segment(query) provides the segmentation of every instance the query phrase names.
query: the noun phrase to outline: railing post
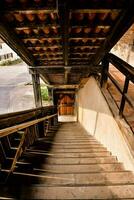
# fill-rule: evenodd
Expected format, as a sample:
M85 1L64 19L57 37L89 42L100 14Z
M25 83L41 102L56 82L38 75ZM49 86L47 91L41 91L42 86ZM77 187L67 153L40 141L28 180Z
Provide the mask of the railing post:
M105 56L102 61L102 68L101 79L100 83L101 87L106 88L108 77L109 64L109 60L108 60L107 56Z
M129 79L130 78L126 77L123 90L121 102L119 110L119 115L122 116L123 116L123 114L125 103L125 94L127 93L129 84Z
M40 85L40 81L39 74L38 73L34 71L34 73L31 69L30 72L32 76L33 88L34 92L35 104L36 107L41 107L42 105L41 90Z

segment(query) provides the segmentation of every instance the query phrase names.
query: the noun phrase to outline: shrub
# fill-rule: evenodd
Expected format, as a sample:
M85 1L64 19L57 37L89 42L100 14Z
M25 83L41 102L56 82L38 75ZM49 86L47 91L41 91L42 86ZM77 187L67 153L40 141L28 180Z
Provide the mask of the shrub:
M7 60L0 62L0 66L6 66L18 64L22 62L24 62L19 58L18 58L14 60Z
M49 100L48 90L46 86L41 86L41 92L42 100L47 101Z

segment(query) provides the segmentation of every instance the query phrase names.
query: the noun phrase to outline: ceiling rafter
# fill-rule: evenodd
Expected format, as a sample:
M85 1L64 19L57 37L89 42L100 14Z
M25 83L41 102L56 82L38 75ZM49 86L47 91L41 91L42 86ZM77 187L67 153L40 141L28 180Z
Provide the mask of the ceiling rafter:
M133 12L134 14L134 1L132 0L124 1L126 0L102 0L104 1L96 0L77 0L77 4L74 0L48 0L32 1L32 5L29 0L1 0L2 4L1 9L1 22L6 31L5 37L10 45L22 58L29 65L33 67L35 64L35 72L37 70L47 83L48 85L53 84L57 85L61 84L66 85L74 85L80 83L82 79L87 77L92 74L97 74L101 72L102 66L98 66L98 64L105 55L119 39L131 24L134 19ZM33 68L29 67L32 71Z

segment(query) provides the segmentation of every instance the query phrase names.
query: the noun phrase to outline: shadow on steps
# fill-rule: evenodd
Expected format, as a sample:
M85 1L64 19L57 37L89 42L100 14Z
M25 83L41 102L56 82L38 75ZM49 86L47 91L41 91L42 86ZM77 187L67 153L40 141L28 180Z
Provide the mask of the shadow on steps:
M124 199L134 199L134 177L132 173L124 170L123 166L99 143L91 136L86 135L85 131L76 123L70 123L66 124L62 124L56 133L52 132L44 139L39 140L29 149L24 153L18 163L14 172L10 177L6 185L1 185L0 196L5 197L10 197L16 199Z

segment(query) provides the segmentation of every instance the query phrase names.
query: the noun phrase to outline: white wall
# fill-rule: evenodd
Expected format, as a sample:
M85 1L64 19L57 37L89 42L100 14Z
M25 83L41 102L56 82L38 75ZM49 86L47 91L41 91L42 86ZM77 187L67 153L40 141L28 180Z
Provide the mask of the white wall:
M9 53L13 53L13 58L9 58L12 59L17 59L18 57L18 55L5 43L0 44L2 45L2 49L0 49L0 55L8 54Z
M126 169L134 171L134 159L131 154L128 147L126 142L114 118L97 84L95 78L91 77L84 87L78 92L78 120L88 133L95 136L97 140L99 140L108 150L112 152L113 155L117 156L118 160L123 163Z

